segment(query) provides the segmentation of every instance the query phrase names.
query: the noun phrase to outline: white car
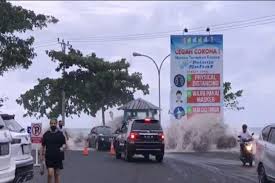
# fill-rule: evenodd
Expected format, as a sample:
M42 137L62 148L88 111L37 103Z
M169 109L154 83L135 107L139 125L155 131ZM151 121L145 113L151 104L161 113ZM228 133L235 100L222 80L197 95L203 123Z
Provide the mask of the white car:
M259 139L256 143L256 162L258 175L259 179L259 183L266 183L275 182L275 124L271 125L269 125L264 128L261 132Z
M14 115L2 114L0 114L0 115L4 122L7 129L9 129L12 138L11 147L11 152L12 157L15 161L16 166L15 181L13 182L23 182L31 180L33 177L33 158L31 152L31 140L30 136L20 124L14 119Z
M4 183L11 182L14 180L15 176L15 171L16 167L15 162L11 157L11 136L9 130L6 129L4 123L2 119L0 117L0 183Z

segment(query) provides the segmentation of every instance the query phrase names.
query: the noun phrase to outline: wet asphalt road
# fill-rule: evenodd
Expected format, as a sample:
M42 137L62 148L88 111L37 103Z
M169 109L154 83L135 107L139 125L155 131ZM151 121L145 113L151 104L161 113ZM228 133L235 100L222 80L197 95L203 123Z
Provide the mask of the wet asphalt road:
M152 156L150 161L145 161L142 157L138 157L132 162L126 162L123 160L117 160L107 152L99 152L91 151L87 157L83 156L80 151L69 151L67 154L64 164L65 168L62 172L62 183L257 183L256 168L254 167L243 167L238 159L238 155L231 153L212 153L168 153L165 155L164 162L160 164L154 161ZM39 169L35 167L35 175L33 183L42 183L46 182L46 175L42 176L38 173Z

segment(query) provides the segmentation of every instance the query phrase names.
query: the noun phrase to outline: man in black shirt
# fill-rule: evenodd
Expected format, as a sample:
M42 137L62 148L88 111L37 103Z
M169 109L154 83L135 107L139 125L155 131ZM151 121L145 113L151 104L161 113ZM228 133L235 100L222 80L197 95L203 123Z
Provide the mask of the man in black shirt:
M48 183L52 183L52 180L54 176L55 182L56 183L60 183L60 170L63 169L63 161L62 163L63 158L63 154L66 142L65 137L62 132L58 130L57 125L57 121L56 119L52 119L51 121L50 119L50 130L47 131L43 136L42 140L41 157L41 161L45 160L46 166L48 170Z

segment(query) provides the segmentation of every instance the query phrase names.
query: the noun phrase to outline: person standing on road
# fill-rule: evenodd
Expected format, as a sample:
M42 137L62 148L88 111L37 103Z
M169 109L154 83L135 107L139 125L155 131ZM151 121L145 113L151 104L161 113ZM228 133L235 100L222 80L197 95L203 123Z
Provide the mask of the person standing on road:
M57 120L55 119L51 119L50 122L50 130L46 131L43 136L42 140L41 155L41 162L45 161L46 166L48 171L48 183L52 183L52 180L54 177L55 183L60 183L60 170L63 169L63 158L62 154L63 154L65 148L66 142L65 136L63 134L57 127Z
M68 149L68 145L67 144L69 137L67 132L65 128L64 127L64 123L61 119L60 121L59 119L58 126L59 131L61 131L65 137L66 142L65 149ZM62 159L64 162L65 158L65 153L63 150L62 155Z
M58 126L60 131L62 132L66 139L67 142L69 138L69 136L65 128L63 127L65 126L63 121L61 120L59 120Z

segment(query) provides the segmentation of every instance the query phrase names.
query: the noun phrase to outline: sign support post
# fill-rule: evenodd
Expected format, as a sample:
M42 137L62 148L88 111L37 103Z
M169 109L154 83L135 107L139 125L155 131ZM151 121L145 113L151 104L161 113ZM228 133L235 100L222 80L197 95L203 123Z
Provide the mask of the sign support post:
M38 147L37 145L36 147L36 151L35 155L36 153L35 158L35 162L34 166L37 167L39 167L40 166L38 158L39 156L38 150L39 152Z
M32 123L31 126L31 140L33 144L35 144L36 148L35 146L35 162L34 166L40 166L39 161L39 144L41 144L42 138L42 123Z

